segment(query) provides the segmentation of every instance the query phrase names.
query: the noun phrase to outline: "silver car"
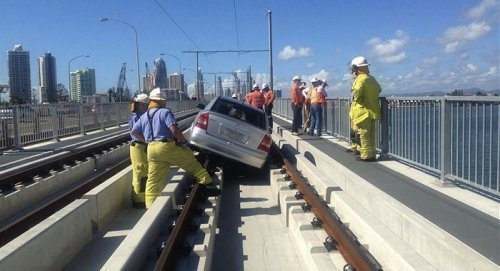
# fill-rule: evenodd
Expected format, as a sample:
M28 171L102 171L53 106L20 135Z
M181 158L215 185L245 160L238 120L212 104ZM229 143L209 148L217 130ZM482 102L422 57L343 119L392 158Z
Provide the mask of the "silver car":
M266 115L263 110L256 108L235 99L223 96L218 96L205 106L200 103L199 107L201 110L198 114L190 129L189 142L191 146L227 159L243 163L256 168L262 168L266 162L272 143L272 138L268 131L268 124Z

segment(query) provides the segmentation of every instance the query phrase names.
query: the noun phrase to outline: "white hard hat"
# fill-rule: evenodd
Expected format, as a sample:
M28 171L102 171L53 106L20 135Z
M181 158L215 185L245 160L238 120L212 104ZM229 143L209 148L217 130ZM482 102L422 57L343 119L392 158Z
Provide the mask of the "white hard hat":
M252 88L252 89L256 89L257 88L258 90L259 87L257 83L255 83Z
M233 93L232 96L232 98L237 98L237 94L235 93Z
M357 56L359 57L355 57L351 62L351 65L359 67L367 66L369 65L365 57L361 56Z
M262 86L262 89L267 88L269 88L269 85L266 83L265 82Z
M294 76L292 80L293 81L297 80L301 81L301 78L298 76Z
M136 102L146 103L146 104L150 102L150 100L147 94L141 93L143 94L139 94L136 98L134 98L135 103Z
M310 81L312 82L310 83L316 83L320 81L317 77L313 77Z
M149 99L154 100L166 100L166 95L162 92L160 88L155 88L150 92Z

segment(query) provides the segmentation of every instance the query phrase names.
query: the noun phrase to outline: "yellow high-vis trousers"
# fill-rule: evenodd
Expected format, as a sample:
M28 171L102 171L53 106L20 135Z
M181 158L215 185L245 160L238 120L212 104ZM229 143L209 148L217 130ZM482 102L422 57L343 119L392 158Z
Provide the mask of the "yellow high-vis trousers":
M355 132L359 135L359 145L357 149L360 153L361 160L362 159L376 158L375 138L376 134L375 127L375 119L367 118L353 127Z
M184 146L177 146L174 141L168 142L162 142L156 141L148 144L147 156L148 164L148 176L145 193L145 201L146 207L148 209L161 192L167 183L167 178L170 166L174 165L181 168L195 177L198 183L205 185L211 183L212 179L208 173L196 159L191 149Z
M131 196L133 201L137 203L141 203L145 202L145 190L148 172L148 166L146 149L146 145L134 143L130 147L130 154L132 169L132 191Z

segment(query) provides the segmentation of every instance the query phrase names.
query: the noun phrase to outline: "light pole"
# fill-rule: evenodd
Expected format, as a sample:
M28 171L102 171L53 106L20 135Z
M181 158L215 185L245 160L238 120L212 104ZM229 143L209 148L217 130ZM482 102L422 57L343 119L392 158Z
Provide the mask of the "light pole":
M159 55L165 55L173 57L178 61L179 67L179 74L183 73L182 72L181 66L181 62L179 58L177 56L170 54L166 53L162 53Z
M108 18L102 18L98 21L104 22L108 21L112 21L124 24L131 28L134 32L135 36L136 54L137 75L138 85L138 93L142 92L141 85L140 80L141 82L140 74L139 55L138 37L136 28L128 23L124 21Z
M174 58L178 61L179 65L179 79L180 83L179 96L179 100L182 101L182 94L184 93L183 88L183 80L181 80L182 76L181 62L179 58L177 56L170 54L166 53L162 53L159 55L165 55L170 56Z
M68 89L71 101L74 101L73 92L72 93L71 82L71 62L76 59L84 57L88 58L90 56L88 55L81 55L74 57L69 60L68 63L68 88L70 89Z

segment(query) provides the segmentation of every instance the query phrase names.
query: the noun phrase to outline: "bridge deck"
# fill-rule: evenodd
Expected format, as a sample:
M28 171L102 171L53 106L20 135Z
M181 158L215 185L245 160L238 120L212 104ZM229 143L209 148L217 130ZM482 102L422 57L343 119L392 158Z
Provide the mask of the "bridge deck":
M395 162L382 161L375 163L356 161L352 153L346 153L345 148L326 138L301 135L297 139L306 141L317 149L334 159L350 170L357 173L360 177L432 222L495 263L500 265L500 231L498 202L483 196L477 195L472 191L453 185L453 187L439 187L438 183L427 185L421 180L416 180L410 176L397 171L397 167L392 166ZM291 123L275 117L274 122L284 129L291 130Z

